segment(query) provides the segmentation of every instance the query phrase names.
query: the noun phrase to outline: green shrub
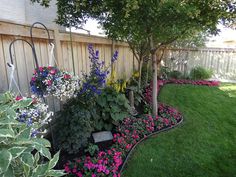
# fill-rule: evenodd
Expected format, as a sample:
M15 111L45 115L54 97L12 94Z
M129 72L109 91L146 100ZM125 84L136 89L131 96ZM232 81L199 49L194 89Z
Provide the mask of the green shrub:
M92 132L94 131L95 125L94 120L97 118L95 105L93 101L88 101L84 99L81 97L76 97L78 98L73 98L69 100L66 104L63 105L63 110L59 112L59 113L56 120L56 124L54 128L53 129L54 135L56 142L56 146L71 154L79 152L80 149L87 146Z
M199 66L194 68L193 68L190 73L190 78L194 80L198 80L207 79L211 78L213 73L212 71Z
M89 144L87 149L85 149L85 152L87 152L92 156L94 156L95 153L99 151L99 147L95 144L89 143L91 144Z
M99 130L105 129L106 130L111 130L114 124L116 124L120 121L122 121L125 117L129 115L129 112L130 108L128 99L126 98L124 94L117 92L111 87L106 87L98 97L96 101L97 105L97 111L99 118L95 120L96 129Z
M168 79L169 75L169 74L171 71L169 67L161 66L160 71L160 77L163 79Z
M60 170L53 170L59 158L59 151L52 159L49 149L51 145L49 141L43 138L36 137L32 138L32 127L24 123L17 120L17 114L19 109L23 109L28 107L32 103L32 99L23 99L19 101L15 101L14 97L9 93L4 94L0 95L0 158L0 176L11 177L15 176L18 177L28 176L32 177L36 177L41 176L41 177L50 176L61 176L66 175ZM37 122L35 122L33 128L39 127ZM46 158L47 160L43 162L42 157Z
M184 76L183 75L180 71L173 70L175 71L170 71L168 74L168 78L171 79L180 79Z

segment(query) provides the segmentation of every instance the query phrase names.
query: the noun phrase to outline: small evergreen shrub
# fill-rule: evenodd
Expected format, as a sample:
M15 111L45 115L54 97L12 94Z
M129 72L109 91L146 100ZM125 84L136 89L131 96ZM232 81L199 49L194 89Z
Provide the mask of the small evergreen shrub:
M213 73L212 71L199 66L198 67L194 67L191 71L190 74L190 78L194 80L200 80L207 79L211 78Z

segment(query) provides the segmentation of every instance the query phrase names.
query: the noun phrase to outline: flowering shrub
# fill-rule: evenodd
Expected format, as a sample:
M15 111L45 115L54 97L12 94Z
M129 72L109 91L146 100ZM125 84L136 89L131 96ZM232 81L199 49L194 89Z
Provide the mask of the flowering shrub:
M215 81L199 80L195 81L191 80L183 80L172 79L168 80L158 80L157 85L158 83L157 88L157 93L159 93L161 87L166 84L187 84L196 85L213 86L219 86L220 82L219 81ZM150 105L152 102L152 84L146 88L145 91L145 99Z
M77 76L73 76L68 72L64 71L60 71L58 68L49 66L47 67L40 67L34 71L34 73L30 83L31 89L33 93L38 95L41 96L46 96L50 94L62 100L65 96L69 98L75 95L76 90L78 90L79 83L78 82L78 78Z

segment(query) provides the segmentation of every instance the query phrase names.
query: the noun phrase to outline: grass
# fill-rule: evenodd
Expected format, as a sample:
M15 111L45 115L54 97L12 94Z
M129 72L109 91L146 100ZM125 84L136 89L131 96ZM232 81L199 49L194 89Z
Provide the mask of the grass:
M184 121L180 127L158 135L149 139L138 146L121 177L236 177L236 85L229 84L225 84L219 87L194 86L190 85L166 85L161 91L159 99L160 101L175 107L184 114Z

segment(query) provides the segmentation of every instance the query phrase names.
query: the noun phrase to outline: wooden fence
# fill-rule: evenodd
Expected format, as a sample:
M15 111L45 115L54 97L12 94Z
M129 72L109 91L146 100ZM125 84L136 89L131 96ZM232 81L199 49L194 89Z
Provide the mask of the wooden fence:
M112 41L106 38L72 33L72 41L70 37L70 33L65 32L61 32L56 29L50 29L50 35L55 45L55 50L54 52L59 68L64 69L71 72L75 71L76 75L81 75L81 72L89 72L90 64L88 50L87 51L88 44L92 44L99 51L100 58L104 60L106 66L109 66L112 54L116 50L119 52L118 59L115 65L115 70L117 74L117 78L129 78L134 70L137 69L137 62L134 58L132 53L127 43L116 42L114 45ZM236 49L166 49L164 55L164 64L174 70L178 70L187 73L195 66L201 66L214 70L214 78L236 80ZM30 27L26 25L22 25L5 22L0 22L0 93L8 90L10 79L10 68L6 66L8 61L10 63L9 48L10 43L15 39L24 39L30 41L29 31ZM29 83L31 79L35 65L31 49L26 43L19 41L13 44L13 56L14 64L16 68L15 77L20 89L24 95L30 94L30 90ZM36 50L40 66L48 66L49 62L49 48L46 31L36 27L33 32ZM54 99L47 99L51 108L56 111L60 108L60 103ZM15 86L13 90L17 90Z
M133 55L127 44L118 42L112 45L112 41L106 38L94 36L75 34L77 33L72 33L72 41L70 37L70 33L64 32L60 32L57 30L50 30L50 35L55 45L55 50L54 52L59 68L72 72L75 70L76 75L81 75L81 72L89 72L90 65L89 54L87 48L88 44L92 44L99 52L100 59L104 60L106 66L109 66L111 60L112 54L116 49L118 52L118 59L115 65L115 69L118 78L129 78L133 71L134 67L137 67L137 62L134 60ZM10 43L15 39L24 39L30 41L29 26L15 24L4 22L0 22L0 93L8 90L10 79L10 68L7 66L7 62L10 62L9 47ZM35 66L32 51L28 44L21 41L18 41L14 43L12 51L14 64L16 68L15 77L21 91L25 95L31 94L29 85ZM40 66L48 66L50 53L47 38L46 31L39 28L32 29L35 43L36 51Z
M232 80L236 81L236 49L214 49L209 48L205 49L169 49L165 50L164 59L166 67L167 66L173 70L177 70L182 72L185 73L189 73L193 67L200 66L207 68L212 70L214 74L213 77L215 79Z

